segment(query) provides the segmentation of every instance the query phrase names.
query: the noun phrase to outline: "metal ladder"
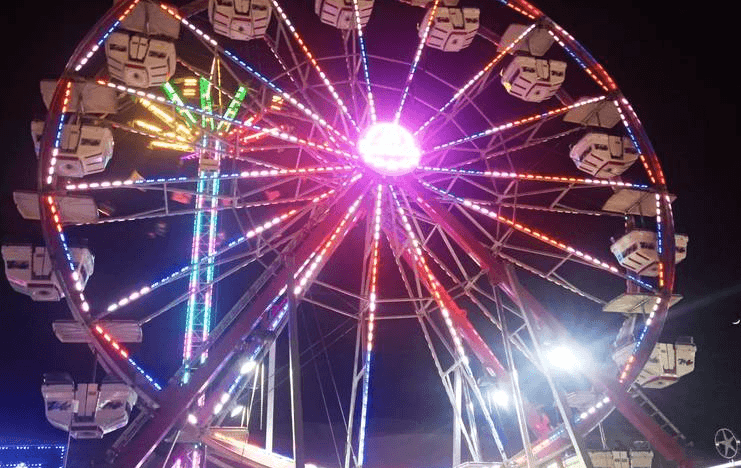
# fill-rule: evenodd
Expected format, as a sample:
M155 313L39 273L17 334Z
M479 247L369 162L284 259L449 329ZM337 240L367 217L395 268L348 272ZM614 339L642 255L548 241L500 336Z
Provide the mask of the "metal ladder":
M662 429L668 434L684 445L690 445L691 443L687 438L668 418L646 395L637 384L634 384L630 387L629 392L632 396L654 421L656 421Z

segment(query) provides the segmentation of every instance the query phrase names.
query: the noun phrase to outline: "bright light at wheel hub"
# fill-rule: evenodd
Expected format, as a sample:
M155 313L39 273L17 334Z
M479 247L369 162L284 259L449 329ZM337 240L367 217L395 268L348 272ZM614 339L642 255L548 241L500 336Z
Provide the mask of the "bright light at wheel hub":
M398 124L387 122L380 122L372 125L362 134L358 145L358 149L363 160L369 167L384 175L396 176L405 174L415 169L420 162L421 154L412 134L406 129Z

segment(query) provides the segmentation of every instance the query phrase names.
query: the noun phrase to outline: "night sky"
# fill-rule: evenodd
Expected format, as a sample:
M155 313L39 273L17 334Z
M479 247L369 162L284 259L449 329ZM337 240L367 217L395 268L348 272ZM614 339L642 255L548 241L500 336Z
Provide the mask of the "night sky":
M736 20L730 13L695 2L692 8L678 10L678 2L599 2L548 0L535 3L573 35L607 68L637 111L662 162L671 191L679 196L674 205L676 230L689 235L688 257L678 268L677 290L685 299L670 312L661 341L672 342L677 336L692 335L698 347L695 371L670 388L650 394L653 399L695 444L699 454L713 460L712 436L718 428L729 427L741 434L741 327L730 324L741 317L741 225L738 221L741 164L739 158L736 112L739 89L735 68ZM108 6L109 2L57 2L44 5L29 1L7 3L3 17L4 71L2 78L3 106L1 132L3 144L0 201L1 240L18 242L41 237L38 227L20 218L11 199L12 190L36 188L35 160L29 129L30 119L42 117L44 110L38 89L39 79L57 77L77 42ZM65 303L33 303L29 298L13 293L4 277L0 281L0 427L0 440L29 439L60 441L65 437L45 421L40 393L41 373L75 366L79 369L90 368L91 357L84 349L61 345L52 333L51 321L67 316Z

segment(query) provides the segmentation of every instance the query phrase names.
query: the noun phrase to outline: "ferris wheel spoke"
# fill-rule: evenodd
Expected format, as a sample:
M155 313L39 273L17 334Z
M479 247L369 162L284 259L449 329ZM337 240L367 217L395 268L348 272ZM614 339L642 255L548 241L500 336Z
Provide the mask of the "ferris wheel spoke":
M506 139L502 138L500 143L495 146L488 148L483 151L476 151L481 156L478 158L473 158L455 163L449 168L461 168L467 165L478 162L482 160L487 161L504 156L509 156L516 152L557 140L565 137L574 133L583 131L583 127L574 127L574 128L552 135L536 138L532 135L528 137L528 141L522 144L496 151L492 151L498 147L503 147L507 142L515 137L520 136L520 133L513 134L511 138ZM463 150L463 148L457 148L457 152Z
M296 214L299 219L308 209L299 210L293 209L274 217L242 235L228 242L225 247L218 249L213 255L200 259L197 263L185 266L171 274L149 285L136 290L109 304L105 313L101 313L100 318L121 308L128 305L137 300L144 297L154 290L165 286L175 281L186 277L193 271L213 262L234 248L247 242L252 239L261 237L263 232L282 223ZM236 269L223 276L218 277L221 279L225 278L256 260L260 256L277 247L269 249L261 248L256 249L256 253L249 252L230 258L219 260L219 264L228 264L246 255L254 257L242 264ZM279 232L264 241L266 245L270 245L277 240L281 243L285 242L281 232Z
M367 52L366 48L365 37L362 28L359 5L358 0L352 0L353 2L354 17L358 40L360 47L361 60L366 87L366 95L371 117L371 122L374 123L377 121L375 102L372 90L370 76Z
M205 33L179 14L176 10L161 3L161 8L166 12L182 23L188 29L192 31L197 39L204 43L207 48L216 50L242 69L279 95L298 109L313 121L344 141L352 146L352 143L346 136L329 125L326 120L280 87L237 56L237 55L225 49L212 37ZM276 5L275 0L271 0Z
M486 177L494 179L511 179L540 182L545 182L562 183L578 185L621 187L649 191L650 187L648 185L609 179L598 179L558 175L547 175L529 172L490 171L486 171L467 169L451 169L438 167L420 166L419 172L428 173L459 174L468 177Z
M333 85L304 41L297 31L291 20L290 20L277 0L270 0L277 13L277 15L289 30L294 39L319 76L324 85L331 95L340 110L356 130L359 130L347 107Z
M413 133L416 135L427 127L437 118L445 112L449 107L455 103L483 77L488 73L509 53L535 29L536 24L533 24L528 27L516 38L499 52L480 70L476 73L460 88L456 91L451 99L434 113L431 117Z
M420 182L427 188L462 206L479 213L496 221L502 223L515 230L550 246L565 252L587 262L591 266L622 277L622 275L617 267L588 254L537 230L529 227L519 222L515 221L486 208L481 205L466 198L456 196L448 192L443 191L425 182Z
M246 170L239 172L205 177L163 177L144 179L125 179L85 182L74 184L70 183L65 186L66 191L95 191L119 189L132 189L149 188L168 191L168 187L177 186L183 184L193 184L205 180L217 180L221 181L234 180L265 179L272 178L292 180L296 180L301 177L305 178L317 175L343 173L351 171L355 167L348 165L334 165L321 167L303 167L296 169L276 169Z
M422 250L422 246L418 238L413 229L406 211L402 206L401 202L394 189L389 185L389 189L399 216L399 219L406 233L411 245L407 244L404 253L405 258L412 268L416 270L426 287L432 294L439 306L449 332L456 344L457 357L463 362L468 363L468 359L457 331L454 327L451 317L450 304L446 304L444 299L447 295L443 287L434 276L427 263ZM453 309L454 313L460 311L457 309Z
M220 274L211 281L201 283L199 286L195 287L180 295L162 307L142 318L137 321L138 325L143 325L149 322L180 305L187 302L192 295L205 292L217 284L250 265L259 261L258 255L251 255L248 259L224 272Z
M383 201L384 188L383 184L378 184L375 189L369 223L372 227L370 244L369 263L365 269L368 273L365 283L367 294L367 319L362 329L365 333L364 345L362 390L360 422L358 438L357 465L363 466L365 455L365 445L368 411L368 405L370 390L370 381L376 321L378 293L378 269L380 258L379 254L382 225ZM357 0L354 1L356 20L360 28Z
M473 148L459 147L449 147L434 156L427 158L427 164L436 167L446 167L454 169L458 169L471 164L478 164L477 168L483 163L486 168L490 168L490 160L503 156L509 158L512 153L546 142L562 138L576 131L582 130L582 127L576 127L563 132L536 138L543 125L556 117L551 117L535 121L534 123L521 126L516 131L508 132L506 138L503 133L496 133L491 135L487 144L477 146ZM456 154L470 152L476 156L466 159L457 158L449 163L445 163L446 158L454 148ZM517 146L509 146L512 142ZM490 125L495 126L490 121Z
M397 124L400 120L402 111L408 97L411 84L417 69L431 28L440 2L440 0L434 0L430 13L428 14L427 21L423 26L423 33L418 44L411 66L406 78L404 87L402 91L399 106L395 114L394 121Z
M353 159L357 159L357 155L333 147L324 143L319 143L301 138L284 131L279 128L272 128L264 127L249 123L249 120L242 122L233 118L217 115L212 112L202 110L190 105L185 104L169 103L165 97L149 93L133 88L107 81L99 78L96 82L101 85L118 90L133 96L143 97L167 106L175 110L186 110L193 113L227 123L236 127L252 130L259 132L266 132L269 136L313 149L325 151L346 158Z
M246 256L250 257L247 261L216 279L214 284L256 261L260 262L260 257L271 251L275 252L279 248L294 238L295 234L284 235L285 231L298 221L305 214L313 209L315 204L325 199L334 193L334 189L314 197L309 205L301 209L293 209L273 217L269 220L257 225L252 229L246 230L245 234L230 241L211 256L201 259L197 265L187 265L174 273L158 281L133 292L110 304L105 311L99 315L98 320L159 288L186 277L198 266L210 262L236 247L254 238L258 240L255 250L229 258L220 260L216 265L227 264L239 260ZM151 316L150 320L186 300L190 293L188 292ZM265 231L286 221L292 217L284 226L284 227L269 238L264 238Z
M441 301L435 298L425 300L427 306L415 299L413 303L417 312L416 316L421 327L439 375L454 409L454 415L459 421L460 427L465 427L461 413L456 411L455 397L448 376L448 372L443 369L425 323L426 318L450 355L457 361L463 363L463 370L469 384L474 392L486 419L501 456L506 460L506 454L500 438L480 392L465 361L459 361L458 342L450 343L429 315L431 311L429 306L436 306L442 311L444 306L437 304ZM401 264L402 257L410 264L411 246L403 247L401 242L394 236L388 236L389 232L385 229L388 238L394 252L394 256L409 296L413 298L415 289ZM477 445L466 431L462 431L472 454L476 453ZM419 280L423 273L414 269L417 280L415 288L419 290L422 284ZM469 421L473 424L473 419L469 413ZM454 364L451 370L461 364ZM430 290L434 290L426 283L425 283ZM497 362L495 358L490 363Z
M578 288L561 277L554 272L550 273L542 271L522 261L503 252L501 248L505 246L507 237L516 231L510 227L503 236L497 238L490 233L490 230L481 225L472 215L469 211L463 210L463 206L458 206L460 211L476 229L484 235L489 241L494 249L497 256L527 271L562 287L581 296L603 305L605 301L594 296ZM651 285L643 284L644 289L650 290L654 289ZM496 206L502 206L502 203L497 203ZM584 262L581 262L588 266L592 266ZM516 207L521 208L521 203ZM481 291L482 294L486 294Z
M265 206L276 206L296 203L317 202L334 193L334 189L328 191L317 193L321 188L327 188L324 183L310 188L293 197L281 197L268 200L251 201L247 199L256 194L263 194L262 189L243 194L238 192L231 196L221 196L217 197L220 201L219 206L212 208L217 211L247 209ZM195 208L173 209L171 204L163 201L162 205L143 211L117 216L112 216L81 222L74 222L62 223L66 226L80 226L104 224L118 222L127 222L156 219L187 215L193 215L201 211ZM197 196L198 192L179 189L167 189L149 186L145 190L153 190L162 191L164 197L177 194L191 198Z
M589 104L605 100L606 96L598 96L557 108L541 113L518 119L492 127L486 130L435 146L427 153L473 141L477 139L495 134L505 131L509 129L532 123L558 115L563 114L573 109Z
M456 365L460 365L465 375L471 376L472 374L463 344L464 339L489 373L505 379L508 373L466 317L464 312L449 295L427 264L424 254L419 247L419 243L392 188L391 193L394 198L407 235L411 240L412 246L408 245L403 255L404 259L416 272L435 299L454 345L451 353L457 361ZM502 442L478 388L475 383L470 387L476 395L498 449L503 459L507 458Z
M570 207L559 203L553 206L546 206L532 205L521 203L498 202L497 205L505 208L546 212L560 214L595 216L604 216L618 218L624 218L624 214L600 210L589 210ZM493 208L493 204L487 204L492 208ZM481 203L484 207L487 203Z

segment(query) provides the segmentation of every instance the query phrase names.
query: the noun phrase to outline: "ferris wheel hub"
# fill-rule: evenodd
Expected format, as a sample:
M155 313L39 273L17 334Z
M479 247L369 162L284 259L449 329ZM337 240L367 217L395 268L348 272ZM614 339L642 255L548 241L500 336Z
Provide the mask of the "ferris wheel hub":
M412 171L420 164L421 153L412 133L398 123L388 122L377 122L368 127L362 135L358 144L358 149L363 161L371 168L384 175L395 176L403 175Z

